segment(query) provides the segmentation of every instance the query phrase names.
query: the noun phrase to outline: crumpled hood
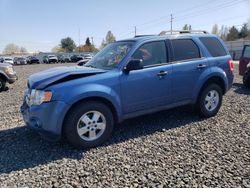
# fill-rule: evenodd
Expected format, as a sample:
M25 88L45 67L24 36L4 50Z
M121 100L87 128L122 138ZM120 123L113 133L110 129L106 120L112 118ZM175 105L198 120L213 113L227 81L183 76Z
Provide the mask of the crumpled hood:
M43 89L51 85L62 82L75 79L89 76L106 72L105 70L92 68L88 67L73 66L71 67L58 67L39 72L31 75L28 80L29 88L36 89Z

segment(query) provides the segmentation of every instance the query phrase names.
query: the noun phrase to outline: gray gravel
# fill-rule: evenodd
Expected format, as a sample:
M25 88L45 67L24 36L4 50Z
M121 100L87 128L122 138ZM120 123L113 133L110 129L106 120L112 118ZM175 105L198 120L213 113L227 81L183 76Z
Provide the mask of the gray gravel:
M15 67L20 78L15 84L8 86L10 90L0 93L1 104L0 109L0 187L245 187L250 188L250 90L242 88L241 79L237 74L233 88L224 97L223 105L219 113L216 117L208 119L201 119L188 107L183 107L129 120L116 127L113 137L102 147L88 150L76 150L66 143L61 142L55 143L46 142L35 133L24 126L19 110L28 75L47 68L61 65L32 65Z

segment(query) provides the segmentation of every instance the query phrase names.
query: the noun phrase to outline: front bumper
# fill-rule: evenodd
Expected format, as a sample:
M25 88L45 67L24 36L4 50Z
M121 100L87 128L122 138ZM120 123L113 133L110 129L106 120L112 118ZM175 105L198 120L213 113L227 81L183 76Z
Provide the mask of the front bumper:
M43 135L47 139L52 141L56 141L60 139L62 130L63 120L65 116L68 105L65 103L61 101L54 101L46 103L36 106L30 106L29 108L24 99L24 103L21 107L21 112L23 116L23 118L27 126L32 129Z

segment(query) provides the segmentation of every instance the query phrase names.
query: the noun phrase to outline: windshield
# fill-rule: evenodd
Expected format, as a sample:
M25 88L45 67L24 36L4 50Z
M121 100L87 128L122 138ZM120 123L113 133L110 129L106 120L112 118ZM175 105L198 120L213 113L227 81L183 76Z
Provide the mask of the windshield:
M90 60L89 62L84 65L87 67L91 67L101 69L110 70L114 68L120 63L130 50L131 49L134 42L118 42L110 44L107 46Z

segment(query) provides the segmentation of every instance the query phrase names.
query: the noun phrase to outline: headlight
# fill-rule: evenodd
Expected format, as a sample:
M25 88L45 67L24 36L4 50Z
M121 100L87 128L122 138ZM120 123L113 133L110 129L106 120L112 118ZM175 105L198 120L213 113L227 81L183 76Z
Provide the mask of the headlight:
M14 71L12 67L10 66L4 68L4 72L8 75L10 75L14 74Z
M27 95L26 100L26 101L29 106L34 105L39 105L43 103L43 102L47 102L51 101L52 96L52 92L50 91L37 90L33 89L30 94L31 95Z

